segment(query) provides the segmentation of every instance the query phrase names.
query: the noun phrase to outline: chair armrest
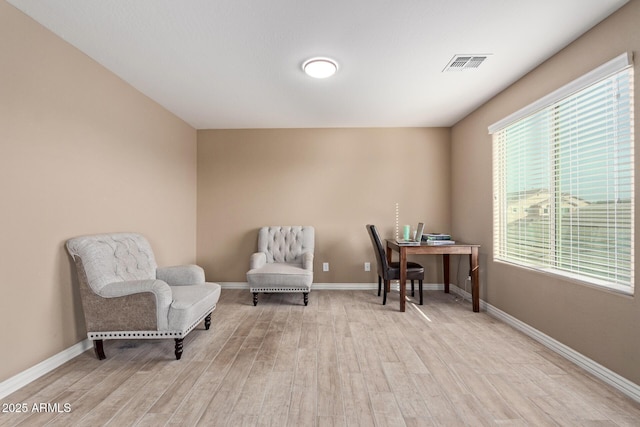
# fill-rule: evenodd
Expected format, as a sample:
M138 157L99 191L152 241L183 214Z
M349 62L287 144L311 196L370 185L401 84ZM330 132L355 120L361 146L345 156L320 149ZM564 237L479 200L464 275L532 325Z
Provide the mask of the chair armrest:
M156 277L172 286L200 284L205 282L205 277L204 270L200 267L196 265L180 265L178 266L164 267L156 269Z
M262 252L256 252L251 255L250 260L250 270L251 270L262 267L266 264L266 253Z
M168 284L160 280L151 279L145 280L126 281L109 283L101 288L98 294L102 297L107 298L118 297L130 295L143 292L152 292L160 298L166 298L171 302L171 290Z
M314 254L311 252L306 252L302 254L302 265L305 270L313 271L313 264Z
M106 298L122 297L145 292L150 292L155 296L156 302L156 311L158 330L166 329L168 324L168 311L173 299L171 289L165 281L150 279L152 280L144 280L113 282L108 284L103 287L97 295Z

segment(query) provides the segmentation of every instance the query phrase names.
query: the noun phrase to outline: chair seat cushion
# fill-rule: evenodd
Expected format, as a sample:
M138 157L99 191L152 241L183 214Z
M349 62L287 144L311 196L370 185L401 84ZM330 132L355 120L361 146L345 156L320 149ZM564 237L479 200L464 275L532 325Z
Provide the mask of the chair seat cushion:
M247 279L250 287L253 291L258 288L262 289L266 288L281 289L310 290L313 279L313 271L304 269L299 264L281 263L268 263L261 267L250 270L247 274Z
M173 300L170 306L168 316L168 329L174 331L184 331L192 329L202 318L211 312L216 305L221 293L221 286L216 283L202 283L200 284L185 286L171 286L172 296Z
M424 267L419 264L414 262L408 261L407 264L407 280L424 280ZM391 262L389 272L391 277L390 280L398 280L400 273L400 262Z

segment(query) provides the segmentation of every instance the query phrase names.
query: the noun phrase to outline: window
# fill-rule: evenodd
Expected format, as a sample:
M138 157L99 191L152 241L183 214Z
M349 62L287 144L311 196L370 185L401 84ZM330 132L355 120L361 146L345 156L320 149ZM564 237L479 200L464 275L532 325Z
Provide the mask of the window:
M633 76L630 55L624 54L555 92L493 125L488 129L493 136L494 210L494 259L569 277L633 295L634 281L634 163L633 126Z

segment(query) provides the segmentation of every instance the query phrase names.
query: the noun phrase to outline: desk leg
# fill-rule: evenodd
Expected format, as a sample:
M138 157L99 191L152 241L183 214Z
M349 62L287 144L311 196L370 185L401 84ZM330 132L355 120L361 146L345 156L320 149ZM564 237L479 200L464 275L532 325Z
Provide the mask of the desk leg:
M472 288L472 303L474 312L479 312L479 287L480 289L479 280L478 250L478 247L473 247L470 255L469 256L469 260L471 268Z
M399 258L400 265L399 287L400 299L400 311L405 313L406 295L406 282L407 274L406 270L407 260L406 248L401 246L400 249L400 260Z
M449 294L450 290L450 275L449 270L450 264L449 259L450 261L450 255L448 254L443 254L443 261L444 283L444 292Z

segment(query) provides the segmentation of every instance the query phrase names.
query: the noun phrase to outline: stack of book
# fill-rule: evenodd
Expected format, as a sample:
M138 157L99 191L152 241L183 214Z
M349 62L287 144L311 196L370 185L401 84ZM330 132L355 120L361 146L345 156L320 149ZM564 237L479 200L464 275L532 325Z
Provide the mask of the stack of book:
M455 244L455 241L450 238L452 237L448 234L436 233L425 233L422 237L423 241L430 245L442 245Z

